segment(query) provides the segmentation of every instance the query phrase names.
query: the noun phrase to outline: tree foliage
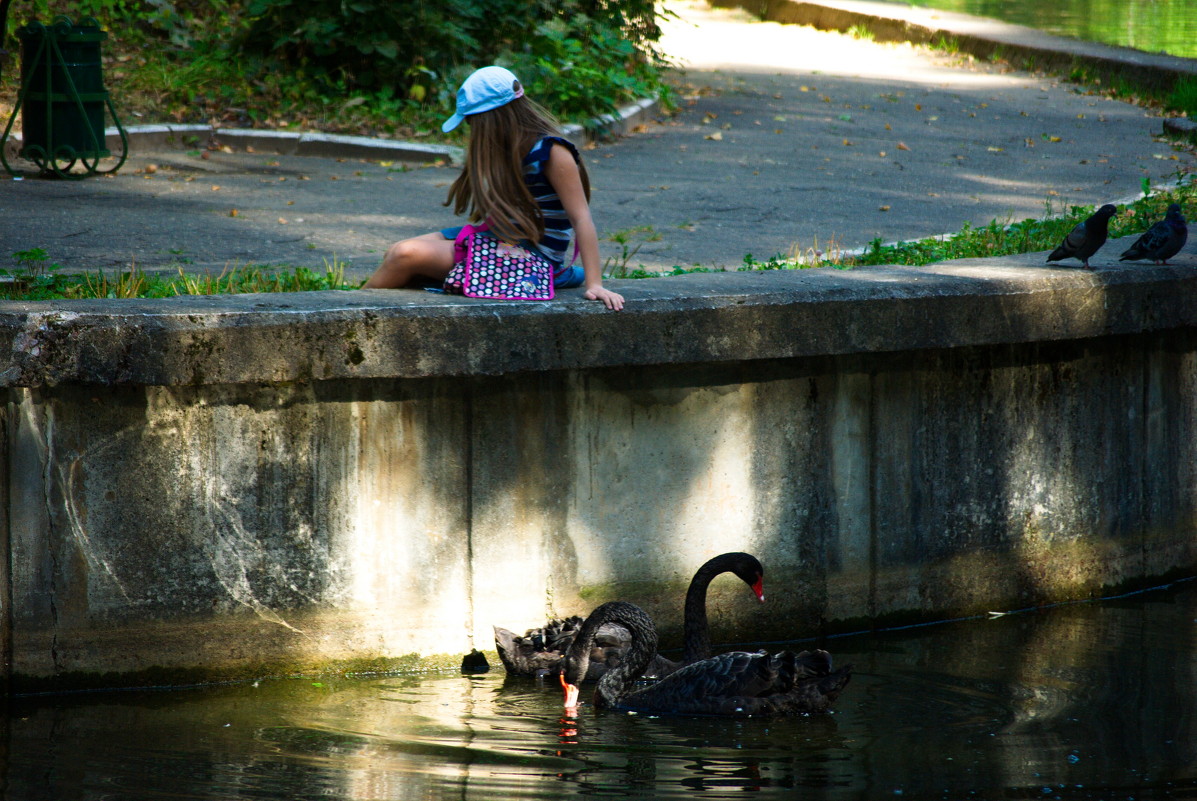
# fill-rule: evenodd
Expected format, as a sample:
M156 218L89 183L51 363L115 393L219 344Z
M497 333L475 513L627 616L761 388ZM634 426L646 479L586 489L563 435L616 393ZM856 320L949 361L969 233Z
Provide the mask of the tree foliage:
M565 116L611 110L605 107L650 87L656 55L654 44L660 34L654 5L648 0L438 0L437 4L419 0L249 0L248 11L252 20L244 46L253 52L278 54L326 85L364 91L391 90L397 94L447 105L461 79L475 68L496 62L511 68L525 81L531 94Z
M209 73L238 69L240 81L221 80L196 91L200 105L220 93L230 102L249 106L234 83L287 98L324 98L329 103L341 103L355 96L402 114L406 108L427 116L449 112L460 81L473 69L494 63L510 67L523 80L532 96L563 118L578 119L613 110L622 101L660 91L657 12L651 0L390 0L31 0L15 11L10 30L25 21L65 14L75 19L93 15L116 36L138 36L184 67L201 62Z

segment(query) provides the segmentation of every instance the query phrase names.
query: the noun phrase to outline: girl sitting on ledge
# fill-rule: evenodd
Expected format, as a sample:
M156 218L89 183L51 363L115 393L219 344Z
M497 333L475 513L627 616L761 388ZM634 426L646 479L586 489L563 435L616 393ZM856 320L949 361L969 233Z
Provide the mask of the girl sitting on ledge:
M596 229L588 205L590 190L587 174L575 146L558 135L560 129L548 113L524 95L522 86L513 73L501 67L487 66L472 73L458 90L456 111L442 127L446 133L465 120L471 129L464 170L451 186L445 205L453 204L456 215L468 212L470 222L488 221L492 231L506 241L535 243L536 248L555 264L554 285L557 289L584 286L586 299L599 300L612 310L622 310L624 297L603 287ZM365 288L405 287L424 278L442 282L454 265L454 241L461 230L458 226L396 242L387 251L380 267L365 284ZM572 234L576 240L583 267L565 263Z

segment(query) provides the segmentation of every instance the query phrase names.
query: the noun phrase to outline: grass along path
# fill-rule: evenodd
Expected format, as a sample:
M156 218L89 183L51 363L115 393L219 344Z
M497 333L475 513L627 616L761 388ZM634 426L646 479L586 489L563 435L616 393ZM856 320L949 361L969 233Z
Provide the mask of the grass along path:
M267 268L253 265L230 266L218 274L186 272L180 267L176 274L148 273L133 266L128 270L115 273L72 273L51 262L43 249L16 252L19 268L0 272L0 300L65 300L95 298L156 298L197 295L343 290L359 289L363 281L347 281L343 264L328 263L322 273L302 267ZM738 267L719 271L746 271L898 265L919 266L952 259L1001 256L1052 250L1078 222L1091 214L1094 208L1077 206L1060 215L1047 208L1044 218L1003 223L996 220L980 228L967 227L955 234L890 244L875 242L858 255L839 251L831 241L823 250L813 246L800 252L779 254L762 261L748 253ZM1162 217L1169 203L1180 203L1184 209L1197 207L1197 181L1190 176L1171 187L1150 193L1121 207L1110 223L1110 239L1139 234ZM621 254L608 257L604 271L611 278L647 279L669 275L715 272L710 268L687 268L679 266L664 272L629 267L641 243L656 235L650 226L610 235L607 240L619 246Z
M736 270L743 271L829 267L843 269L866 266L919 266L955 259L1004 256L1053 250L1076 225L1094 212L1096 206L1074 206L1061 213L1047 205L1043 218L1029 218L1015 222L994 220L982 227L967 226L958 232L935 237L884 244L878 239L860 252L850 252L839 248L834 240L823 245L797 246L789 253L772 255L763 261L748 253ZM1147 192L1136 200L1118 205L1120 211L1110 222L1110 240L1140 234L1163 216L1170 203L1178 203L1186 210L1197 208L1197 180L1192 175L1180 176L1174 186ZM644 278L700 272L706 273L718 270L677 266L666 272L649 271L642 266L632 268L630 264L641 244L655 235L651 227L612 234L607 240L617 244L623 253L607 258L606 272L615 278Z

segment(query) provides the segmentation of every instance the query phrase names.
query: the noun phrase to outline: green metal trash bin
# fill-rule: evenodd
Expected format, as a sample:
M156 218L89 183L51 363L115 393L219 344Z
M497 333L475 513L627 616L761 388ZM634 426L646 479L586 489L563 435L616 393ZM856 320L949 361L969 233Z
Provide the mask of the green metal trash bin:
M18 112L22 120L22 146L19 155L33 161L43 172L65 177L81 177L99 172L113 172L123 164L127 153L127 137L117 118L103 80L101 46L107 35L94 18L86 18L76 25L67 17L57 17L50 26L34 22L17 30L21 45L21 88L17 103L3 137L6 142ZM123 151L117 164L109 170L98 171L99 160L111 156L105 137L105 111L111 115L121 137ZM77 163L85 169L84 174L71 174L71 170ZM9 172L13 173L0 146L0 156Z

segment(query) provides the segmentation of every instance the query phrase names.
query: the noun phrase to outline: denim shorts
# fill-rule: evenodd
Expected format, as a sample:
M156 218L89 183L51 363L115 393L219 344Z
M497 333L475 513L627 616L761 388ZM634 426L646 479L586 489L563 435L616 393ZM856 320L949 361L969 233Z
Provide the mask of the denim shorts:
M554 288L559 289L573 288L583 285L585 276L583 268L578 264L556 269L554 276ZM455 241L463 226L443 228L440 232L447 240ZM529 243L525 241L521 243L524 247L528 247Z

